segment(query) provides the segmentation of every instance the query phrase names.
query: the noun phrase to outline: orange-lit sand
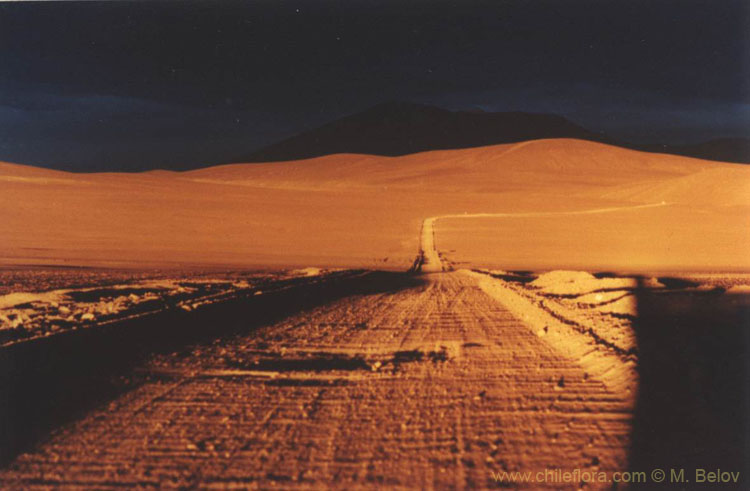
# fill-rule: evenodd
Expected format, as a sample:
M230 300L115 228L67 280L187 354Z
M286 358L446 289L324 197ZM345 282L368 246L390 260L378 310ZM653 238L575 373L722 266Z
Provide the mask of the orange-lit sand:
M497 471L596 470L605 473L658 468L742 468L741 404L744 382L748 273L726 273L749 268L750 167L628 151L581 141L553 140L392 158L340 155L299 162L221 166L186 173L70 174L8 164L0 165L0 205L6 213L0 224L0 256L5 263L121 264L135 266L191 264L305 267L288 273L209 277L159 276L123 282L101 278L85 288L64 284L54 288L10 289L0 299L0 342L6 342L3 372L11 395L0 455L14 458L0 473L0 486L22 488L39 484L98 488L104 486L351 488L491 488L509 483L495 480ZM118 393L105 403L91 403L76 389L96 393L101 373L118 373L124 365L133 377L119 377ZM323 272L319 267L344 266L408 269L418 252L422 275L351 271ZM721 270L688 275L592 274L584 270ZM53 428L60 414L74 414L75 420L28 450L39 428ZM529 488L578 489L582 483L535 483ZM56 283L32 267L31 286ZM508 269L558 269L540 274ZM436 273L467 265L478 269Z
M0 163L0 204L4 215L0 225L0 261L7 263L119 264L124 265L213 264L259 266L338 266L407 269L418 252L420 224L427 217L468 213L545 213L623 207L622 211L597 214L439 219L435 224L437 246L452 262L496 268L525 268L736 270L750 268L750 168L673 156L643 153L578 140L544 140L463 150L430 152L395 158L352 155L338 155L293 162L227 165L180 173L158 171L139 174L74 174ZM664 206L628 209L633 206L665 202Z

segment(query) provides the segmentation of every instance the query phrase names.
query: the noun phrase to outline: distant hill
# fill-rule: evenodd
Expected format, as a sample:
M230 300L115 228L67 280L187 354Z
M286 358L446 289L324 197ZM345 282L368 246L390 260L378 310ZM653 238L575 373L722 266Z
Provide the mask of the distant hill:
M355 154L396 157L428 151L476 148L534 140L573 139L607 144L645 152L670 154L723 162L750 163L750 140L741 138L726 138L686 145L644 144L621 141L602 132L591 131L561 116L550 114L514 112L452 111L428 105L404 102L387 102L339 119L259 149L250 145L241 132L227 139L214 141L208 137L200 151L182 149L166 157L164 151L170 143L156 145L136 158L123 159L121 153L108 151L106 145L98 146L93 138L88 148L97 152L85 154L73 143L62 141L39 142L39 146L50 145L49 159L22 161L0 153L0 159L72 172L136 172L154 170L182 171L228 163L257 163L308 159L336 154ZM127 145L126 140L117 145ZM57 148L59 153L50 152ZM0 140L0 150L4 151Z
M353 115L345 117L234 159L237 162L267 162L305 159L339 153L351 153L387 156L400 156L424 151L468 148L541 139L570 138L605 143L642 151L665 153L726 162L750 163L750 139L719 139L697 144L677 146L656 144L646 145L621 142L602 133L592 132L558 115L514 112L451 111L428 105L400 102L387 102Z
M455 112L427 105L397 102L390 102L375 106L363 112L345 117L304 133L289 138L237 159L238 162L264 162L294 160L339 153L354 153L387 156L400 156L424 151L467 148L548 138L570 138L602 142L611 142L606 137L587 130L559 116L546 114L533 114L518 112L493 113L461 111Z
M512 144L417 153L399 157L341 154L295 161L222 165L181 173L166 172L81 174L0 163L0 207L3 211L0 264L184 267L191 265L273 269L328 267L406 270L410 267L418 248L421 225L425 217L449 214L541 212L539 218L477 218L447 222L438 231L440 245L470 261L462 266L538 270L570 267L600 271L748 271L747 218L750 207L750 166L713 162L677 156L635 151L577 139L545 139ZM624 206L624 211L575 215L541 216L550 212L610 209Z

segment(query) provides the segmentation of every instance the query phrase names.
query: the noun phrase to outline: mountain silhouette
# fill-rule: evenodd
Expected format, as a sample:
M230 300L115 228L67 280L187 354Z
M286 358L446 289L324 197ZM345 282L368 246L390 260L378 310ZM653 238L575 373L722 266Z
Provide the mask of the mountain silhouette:
M385 102L356 114L350 115L236 158L235 162L268 162L304 159L339 153L353 153L386 156L398 156L432 150L458 149L550 138L571 138L604 143L647 152L665 153L726 162L750 163L750 139L728 138L688 145L636 144L616 140L602 133L593 132L557 115L519 112L453 111L427 105L403 102Z
M360 113L348 116L258 150L238 160L244 162L279 161L301 159L339 153L356 153L386 156L397 156L432 150L467 148L547 138L571 138L603 142L611 142L605 137L590 131L556 115L515 112L490 113L478 111L451 111L427 105L398 102L389 102L377 105Z

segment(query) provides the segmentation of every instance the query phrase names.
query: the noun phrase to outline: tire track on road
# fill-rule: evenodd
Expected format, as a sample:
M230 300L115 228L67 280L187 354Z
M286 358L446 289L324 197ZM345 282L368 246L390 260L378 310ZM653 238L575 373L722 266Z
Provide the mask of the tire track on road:
M452 268L450 264L443 260L441 255L436 246L435 231L435 224L440 219L463 218L534 218L564 216L602 214L623 211L628 211L666 206L670 204L663 201L658 203L618 207L613 207L570 211L550 212L495 213L477 213L451 214L429 217L424 220L420 232L420 247L418 256L412 268L413 272L434 273L432 272L450 271Z
M301 489L456 488L496 487L491 472L555 469L626 470L632 408L627 401L587 374L575 361L559 353L480 289L471 277L458 273L424 275L424 284L393 292L354 295L300 313L249 333L199 346L189 353L156 357L142 368L153 374L150 381L61 431L34 451L21 456L0 474L2 487L69 486L104 488L117 486L278 487ZM242 370L268 372L268 378L242 374Z

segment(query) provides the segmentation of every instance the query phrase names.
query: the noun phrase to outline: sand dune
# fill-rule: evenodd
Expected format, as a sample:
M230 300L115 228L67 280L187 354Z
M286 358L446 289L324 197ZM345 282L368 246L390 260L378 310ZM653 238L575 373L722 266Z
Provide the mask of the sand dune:
M608 194L609 198L628 199L636 201L653 200L708 206L746 206L749 200L750 192L750 183L747 178L748 173L746 167L734 166L713 166L678 178L637 184L631 187L624 187Z
M5 213L0 225L0 260L5 263L114 264L137 265L206 264L260 266L352 266L407 270L418 250L420 225L426 217L452 214L558 212L666 202L670 206L605 215L509 219L445 220L437 224L437 249L448 251L450 260L491 267L526 267L629 268L749 269L747 219L750 215L750 168L667 155L644 153L584 141L559 139L391 157L340 154L300 161L226 165L185 172L73 174L13 164L0 164L0 205Z
M740 166L664 155L639 152L580 140L557 139L553 140L540 140L460 150L431 151L399 157L384 157L365 155L339 154L305 160L259 164L230 164L181 173L187 179L215 181L238 184L268 185L293 184L305 186L358 185L368 186L399 185L410 187L422 187L426 184L439 188L461 188L469 192L482 191L505 191L510 182L522 185L525 190L533 190L543 185L574 184L590 186L639 182L647 178L683 176L707 169L723 168L744 169Z

